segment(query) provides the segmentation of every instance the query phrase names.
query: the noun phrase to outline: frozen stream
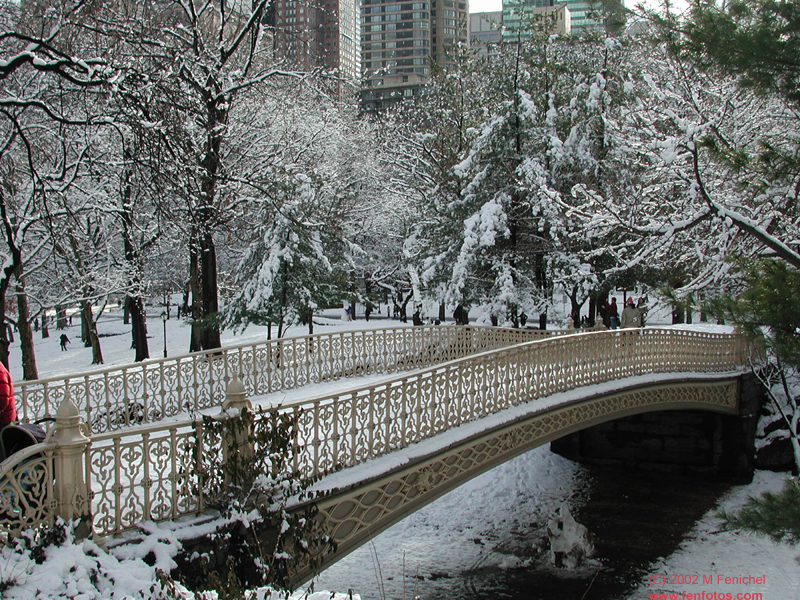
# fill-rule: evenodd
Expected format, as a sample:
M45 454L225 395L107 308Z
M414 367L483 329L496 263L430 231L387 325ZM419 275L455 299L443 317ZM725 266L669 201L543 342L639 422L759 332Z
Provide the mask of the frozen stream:
M559 597L611 600L626 595L645 579L648 562L672 552L685 534L729 486L702 481L580 466L550 452L548 447L541 447L517 458L472 481L408 517L324 572L316 581L315 588L347 593L350 588L364 600L444 599L461 600L489 597L532 600ZM567 502L576 518L595 536L596 557L579 571L570 573L549 567L544 529L562 502ZM685 490L675 498L674 489Z

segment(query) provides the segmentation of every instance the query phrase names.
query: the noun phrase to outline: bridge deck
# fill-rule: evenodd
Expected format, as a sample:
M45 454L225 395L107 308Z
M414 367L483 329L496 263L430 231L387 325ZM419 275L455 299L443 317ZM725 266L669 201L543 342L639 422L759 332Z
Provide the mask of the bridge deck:
M396 469L413 464L487 432L503 428L532 416L597 397L606 396L637 388L688 382L726 382L741 375L741 371L733 371L725 373L712 374L704 373L673 373L660 376L644 375L587 386L511 407L477 420L466 423L434 436L389 453L325 476L313 486L314 490L329 492L354 487L387 474ZM671 406L656 406L655 410L669 410ZM722 412L735 413L733 408ZM271 399L265 399L268 407Z
M337 372L370 373L366 378L347 378L301 386L310 365L331 364L333 353L320 363L318 340L313 343L314 354L300 352L310 349L310 340L290 341L267 348L267 359L275 360L274 348L280 348L280 373L291 373L290 389L266 394L250 391L251 401L295 418L298 435L292 455L293 470L311 476L326 476L341 468L374 463L375 458L392 453L389 461L409 460L396 452L412 446L418 453L425 439L435 439L446 446L461 443L459 436L508 426L502 419L520 420L536 413L555 416L543 427L550 433L570 427L657 404L679 402L667 394L642 393L635 402L627 399L591 407L576 400L582 394L626 394L620 386L655 388L673 380L731 378L731 370L744 364L743 344L738 336L655 329L566 335L497 348L514 340L491 329L485 334L474 327L404 331L402 339L422 357L406 349L404 365L417 367L439 356L449 362L388 375L367 367L379 354L386 363L386 340L399 345L400 337L384 335L380 344L352 343L347 346L350 366ZM52 506L65 518L91 514L94 532L108 536L135 528L140 521L173 519L205 510L202 482L211 468L220 470L211 476L220 477L224 469L223 442L207 432L197 415L208 410L198 406L183 414L174 407L170 419L86 436L80 410L69 401L68 387L56 388L66 394L55 431L60 443L47 442L38 450L44 455L35 473L47 499L29 510L18 503L32 476L31 464L21 465L22 457L2 464L0 476L8 479L12 492L0 491L0 514L24 515L24 519L0 519L0 531L54 518ZM712 402L695 393L684 404L734 411L736 396L711 390ZM234 373L243 367L245 355L240 353L216 363L198 357L194 370L203 362L212 373ZM415 489L443 488L438 467L431 472L410 475L402 485ZM522 448L518 439L543 439L539 432L519 432L502 439L502 447ZM228 390L228 402L246 405L248 391L239 383L235 392ZM69 451L70 477L54 475L65 461L59 455ZM97 384L118 381L105 372ZM268 415L254 426L270 427ZM88 408L97 405L89 393ZM396 360L389 370L399 371ZM274 364L251 362L250 366Z

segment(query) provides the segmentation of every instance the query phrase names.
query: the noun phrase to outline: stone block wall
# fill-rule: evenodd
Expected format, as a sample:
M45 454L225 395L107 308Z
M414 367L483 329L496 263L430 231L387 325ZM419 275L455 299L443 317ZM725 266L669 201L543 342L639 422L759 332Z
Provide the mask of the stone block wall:
M703 476L718 476L738 483L751 482L755 463L755 434L763 393L756 378L748 374L740 379L740 415L725 415L703 411L668 411L645 413L611 421L574 433L551 443L552 450L572 460L654 471Z

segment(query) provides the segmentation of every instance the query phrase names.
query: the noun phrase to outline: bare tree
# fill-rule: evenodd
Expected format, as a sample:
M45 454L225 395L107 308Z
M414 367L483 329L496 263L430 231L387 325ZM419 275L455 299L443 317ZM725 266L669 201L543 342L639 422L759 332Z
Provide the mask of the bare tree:
M75 160L80 158L63 140L64 128L82 126L91 123L95 117L80 108L79 97L104 87L113 74L102 54L93 49L90 58L85 58L73 41L89 7L88 2L80 1L50 5L44 13L35 5L27 4L21 8L11 3L0 6L0 106L0 165L5 175L0 197L0 215L3 219L4 267L0 276L0 329L4 336L6 316L6 294L14 276L18 310L17 320L22 346L24 376L28 379L37 377L30 324L31 318L26 290L26 276L32 273L26 262L34 264L47 254L50 240L41 227L46 220L46 199L49 191L69 185L75 173Z
M235 124L231 122L231 112L247 91L279 76L302 78L303 74L283 69L281 63L272 59L264 34L264 14L270 0L258 0L247 6L222 1L210 2L172 0L149 8L150 12L135 22L124 22L129 31L119 37L131 40L130 60L125 64L126 76L118 82L119 98L148 129L153 145L161 144L163 157L162 174L170 179L169 201L163 208L185 232L190 272L192 332L189 351L220 347L217 243L214 236L233 218L246 200L246 175L231 170L237 148L232 142L236 136Z

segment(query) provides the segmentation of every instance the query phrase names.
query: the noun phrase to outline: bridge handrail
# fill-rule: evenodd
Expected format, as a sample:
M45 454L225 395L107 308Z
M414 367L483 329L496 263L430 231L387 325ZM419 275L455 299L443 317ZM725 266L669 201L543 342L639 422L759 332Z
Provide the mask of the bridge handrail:
M469 356L406 374L397 378L332 394L288 402L275 410L294 413L300 425L297 440L312 440L307 444L298 443L294 450L295 469L307 475L325 475L336 469L355 465L431 437L449 429L518 404L577 388L640 375L683 372L725 372L738 370L747 364L746 343L741 335L670 329L647 328L585 333L534 341ZM338 441L347 434L351 445L346 456ZM331 415L334 423L323 422L320 417ZM409 403L409 390L418 396ZM416 400L428 399L424 406Z
M270 410L294 413L299 429L293 455L295 470L306 475L322 475L369 460L514 405L580 387L649 373L732 372L747 364L742 336L669 329L636 329L563 336L485 352L408 373L403 376L333 394L291 402ZM84 456L85 480L91 491L93 527L96 534L107 535L130 529L143 520L162 520L204 510L204 500L199 482L206 458L220 462L220 440L210 440L199 417L93 435ZM255 422L257 427L269 427L268 420Z
M258 395L351 375L416 369L473 353L567 332L444 325L434 326L405 326L323 333L244 344L86 372L65 377L55 377L16 383L19 415L24 422L52 416L68 393L93 433L153 422L190 410L199 410L215 406L224 398L226 385L234 376L241 380L249 394Z

